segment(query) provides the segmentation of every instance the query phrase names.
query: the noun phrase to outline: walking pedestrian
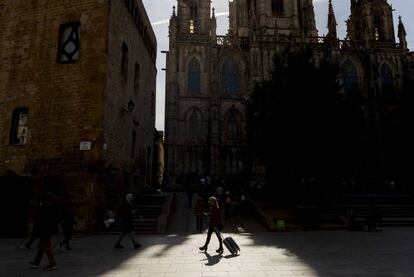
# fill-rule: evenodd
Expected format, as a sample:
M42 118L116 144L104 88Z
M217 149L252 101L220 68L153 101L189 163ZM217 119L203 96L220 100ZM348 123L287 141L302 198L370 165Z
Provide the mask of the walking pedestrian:
M71 241L74 226L77 224L75 218L75 213L73 207L72 201L68 201L64 208L63 209L63 220L61 224L61 226L63 231L64 239L63 241L59 243L59 248L62 248L63 245L65 245L65 249L68 250L73 250L70 246L70 239Z
M196 206L195 206L196 224L196 230L200 232L201 233L203 229L203 224L205 208L204 201L202 197L200 195L197 199Z
M125 196L125 200L118 211L117 216L122 220L123 228L122 233L118 239L115 244L115 248L120 249L124 247L121 244L121 242L125 236L128 236L131 241L133 244L134 249L139 249L142 245L136 242L134 236L133 219L134 215L136 212L133 208L132 204L133 198L133 194L128 194Z
M34 261L30 262L32 268L38 268L42 259L43 255L46 253L49 263L45 270L56 270L56 262L52 250L51 240L52 236L56 233L58 229L59 219L59 210L57 206L53 201L53 197L54 197L52 193L46 193L43 198L39 211L39 215L38 222L39 237L40 241L38 251Z
M210 197L208 202L210 207L209 220L209 227L205 244L201 247L198 248L202 251L207 251L209 242L210 242L211 236L213 232L216 234L219 242L219 248L215 251L218 253L222 253L223 251L223 247L222 238L220 232L221 230L222 232L223 226L221 220L221 216L220 207L215 197Z

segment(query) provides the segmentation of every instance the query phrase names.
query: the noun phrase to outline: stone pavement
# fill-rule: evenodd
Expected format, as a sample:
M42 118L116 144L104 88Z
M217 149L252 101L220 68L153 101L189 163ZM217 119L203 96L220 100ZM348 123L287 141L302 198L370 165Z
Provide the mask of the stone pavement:
M23 247L16 248L21 239L0 239L0 277L19 276L109 276L118 277L125 276L148 277L204 277L224 276L228 277L259 276L297 276L306 277L321 276L332 277L339 276L380 277L405 276L414 277L414 228L386 229L380 233L349 232L343 231L269 233L252 218L243 218L244 231L237 234L229 233L230 227L225 228L225 236L231 235L238 243L242 251L239 256L232 256L226 249L222 256L214 252L219 246L214 234L207 253L199 252L198 247L204 244L206 234L196 234L193 211L186 207L185 195L179 194L166 235L141 236L136 238L145 246L139 250L133 250L130 242L126 240L123 243L125 249L119 250L112 248L117 236L94 236L74 239L72 245L74 250L71 252L55 249L58 270L46 273L40 269L32 270L28 263L34 258L35 250L29 251ZM46 258L41 265L46 266Z
M129 241L124 241L124 249L116 250L112 247L116 237L112 236L98 236L74 239L72 252L56 250L58 270L51 272L44 272L40 269L32 270L27 263L35 256L35 250L29 251L23 248L15 249L19 239L0 239L0 276L114 276L158 277L245 276L368 276L376 277L405 276L410 277L414 276L414 229L387 229L381 233L325 232L260 233L252 234L248 233L232 234L242 250L240 256L232 256L226 251L221 255L216 255L217 241L214 237L207 253L198 252L197 247L202 245L206 234L143 236L138 239L144 246L139 250L133 250ZM42 265L46 265L45 259Z

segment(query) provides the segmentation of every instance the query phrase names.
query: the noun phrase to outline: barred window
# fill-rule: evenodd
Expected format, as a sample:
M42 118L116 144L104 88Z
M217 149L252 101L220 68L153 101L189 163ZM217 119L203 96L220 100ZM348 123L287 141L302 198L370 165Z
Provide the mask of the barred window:
M57 59L59 63L72 63L77 61L80 57L80 28L81 24L78 22L70 22L60 26L59 34L58 57Z
M28 121L29 109L25 107L19 107L14 110L12 116L11 128L10 135L10 145L24 145L27 143L28 135Z

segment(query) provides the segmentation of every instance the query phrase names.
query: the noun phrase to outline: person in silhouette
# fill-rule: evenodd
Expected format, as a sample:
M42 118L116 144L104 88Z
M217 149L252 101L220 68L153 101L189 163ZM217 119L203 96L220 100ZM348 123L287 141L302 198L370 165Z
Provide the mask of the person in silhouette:
M75 214L71 200L70 202L69 200L63 209L63 220L61 224L62 230L63 228L64 240L58 244L61 249L63 245L65 245L65 249L68 250L73 250L70 246L70 239L71 241L74 226L77 224L75 220Z
M196 222L196 230L200 232L201 233L203 229L203 224L205 208L204 201L202 197L200 196L198 196L195 208Z
M57 232L60 218L59 213L59 208L54 201L54 195L51 193L46 193L43 198L39 211L38 224L39 237L40 241L38 251L34 261L30 263L33 268L38 268L45 252L48 258L49 264L45 269L48 270L56 270L56 262L52 250L51 239L53 235Z
M212 233L215 232L219 241L219 248L215 251L218 253L222 253L223 251L223 247L222 238L220 232L221 230L222 232L223 226L221 220L221 216L220 207L215 197L210 197L208 202L210 207L209 220L209 227L205 244L201 247L198 248L202 251L207 251L208 245L210 241Z
M122 232L115 244L115 248L120 249L124 247L120 244L125 236L128 236L131 241L133 244L134 249L139 249L142 245L136 242L134 235L133 219L135 212L132 205L133 198L133 194L128 194L125 196L125 200L119 209L117 214L120 219L122 220L123 228Z

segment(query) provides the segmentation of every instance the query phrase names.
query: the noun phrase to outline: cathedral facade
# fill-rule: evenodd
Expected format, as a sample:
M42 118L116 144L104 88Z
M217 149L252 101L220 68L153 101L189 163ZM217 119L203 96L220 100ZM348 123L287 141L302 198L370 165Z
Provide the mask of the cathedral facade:
M363 98L369 99L374 95L381 95L382 102L390 105L402 90L412 68L413 53L408 51L405 29L401 19L398 26L398 43L396 39L392 6L385 0L351 0L351 14L347 23L347 37L343 40L338 39L335 15L331 1L329 1L328 32L326 36L320 37L316 28L313 0L229 0L229 33L225 36L218 36L216 32L216 18L209 0L178 0L178 7L174 9L169 28L169 50L167 54L166 107L165 123L166 129L166 176L168 184L182 184L193 180L201 175L211 176L212 180L225 180L242 181L255 165L249 162L246 128L246 103L254 83L269 79L275 55L283 52L286 48L306 45L314 49L316 58L327 52L341 67L341 81L343 93L358 91Z

